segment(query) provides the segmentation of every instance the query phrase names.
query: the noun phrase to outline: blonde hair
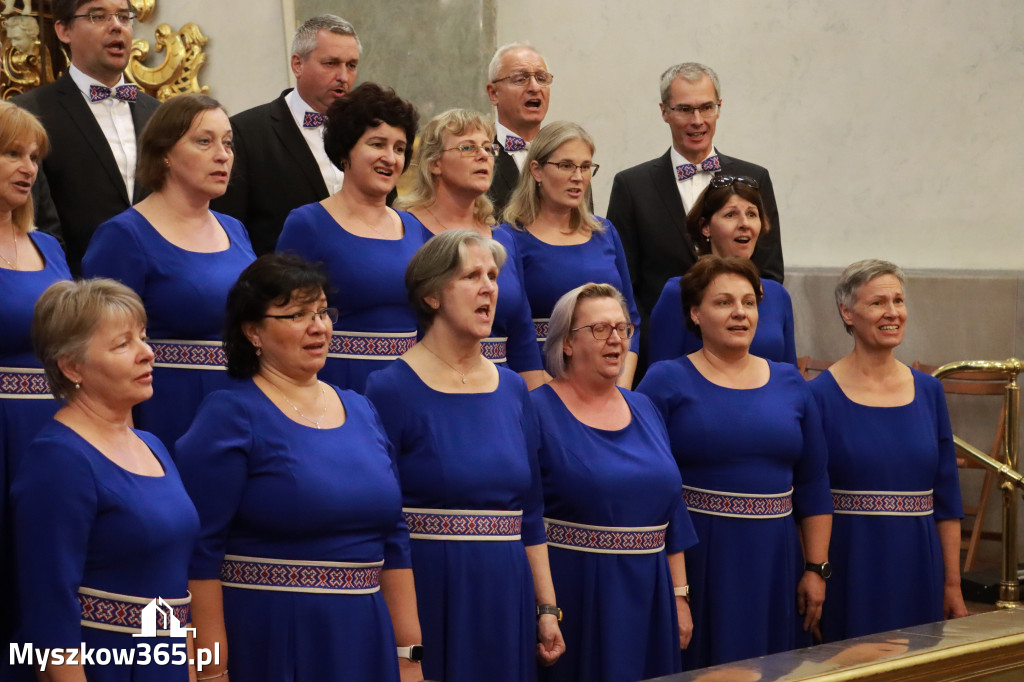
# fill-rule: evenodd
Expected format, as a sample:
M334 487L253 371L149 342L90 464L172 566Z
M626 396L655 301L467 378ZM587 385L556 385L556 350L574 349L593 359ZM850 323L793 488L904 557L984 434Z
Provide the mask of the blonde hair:
M484 132L490 142L495 136L495 128L493 123L478 112L465 109L450 109L432 118L425 126L419 137L417 150L411 165L415 168L412 184L407 193L395 201L395 208L408 211L418 208L433 205L436 200L438 176L431 173L431 165L439 160L444 152L446 134L449 138L460 136L476 130ZM493 215L493 206L485 191L474 202L474 218L480 223L489 225L494 223Z
M561 145L578 139L588 146L593 156L595 145L591 136L578 124L565 121L557 121L544 126L531 143L527 158L518 182L510 198L503 214L504 221L509 223L516 229L523 230L535 221L540 214L542 198L539 184L533 177L531 170L532 162L536 161L540 165L544 165ZM572 209L570 216L570 228L572 232L581 231L588 235L594 232L601 232L604 228L589 210L592 188L589 184L578 206Z
M0 101L0 153L4 153L27 141L36 142L40 162L48 151L49 142L45 129L33 114L7 101ZM31 232L34 228L34 204L30 193L24 204L12 210L12 222L16 229L23 233Z

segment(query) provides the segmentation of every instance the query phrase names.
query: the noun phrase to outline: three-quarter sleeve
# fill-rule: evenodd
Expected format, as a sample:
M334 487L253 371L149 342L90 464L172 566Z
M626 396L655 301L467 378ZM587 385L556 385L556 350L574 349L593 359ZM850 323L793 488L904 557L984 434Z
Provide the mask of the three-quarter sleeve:
M797 367L797 355L795 345L794 315L791 298L787 290L780 285L778 288L780 292L782 310L783 314L783 356L782 360Z
M150 268L145 250L127 220L122 219L123 214L104 223L98 227L91 240L82 261L82 273L85 278L105 277L114 279L127 286L143 297L146 289L146 279Z
M544 495L538 455L541 442L539 421L532 401L529 397L525 384L520 380L520 389L522 400L522 425L530 471L530 486L523 499L522 541L524 545L529 546L546 543L546 534L543 520L544 510Z
M948 410L943 388L939 380L929 377L928 385L933 403L938 451L938 462L935 475L934 492L934 516L935 520L960 519L964 517L955 448Z
M794 376L791 385L802 394L802 414L800 418L802 437L802 450L801 455L794 468L793 480L794 484L793 503L795 517L800 518L833 513L833 505L827 469L828 460L826 440L818 406L810 390L798 372L787 365L778 364L772 367L773 371L779 366L790 368Z
M384 569L412 568L412 560L408 528L403 514L399 514L394 527L385 537L384 562ZM371 401L364 398L372 415L373 426L379 432L381 440L387 451L390 461L390 469L394 476L396 488L401 492L401 484L397 466L395 449L387 435L379 414Z
M225 391L212 393L204 400L190 429L176 442L175 459L181 478L198 512L201 525L201 533L194 549L189 569L189 579L218 579L231 523L238 509L247 483L249 454L253 446L253 426L251 418L238 396Z
M13 519L21 618L20 638L40 648L78 648L82 643L81 610L78 595L85 568L91 532L98 513L98 495L95 473L84 455L66 443L43 438L33 443L12 483Z
M676 358L700 348L700 341L687 329L683 312L680 278L675 276L667 281L658 300L652 310L649 323L647 344L650 363Z
M506 263L503 270L510 268L520 292L518 306L507 316L507 333L508 337L506 354L508 367L518 373L536 370L543 370L544 366L537 340L531 307L527 296L522 264L517 245L513 237L505 231L494 230L494 239L505 247L507 254Z
M615 265L622 283L622 294L626 301L630 319L638 329L630 343L630 351L638 354L640 346L640 336L639 331L641 320L635 300L630 273L622 243L617 230L610 221L605 220L604 224L612 239L615 251Z

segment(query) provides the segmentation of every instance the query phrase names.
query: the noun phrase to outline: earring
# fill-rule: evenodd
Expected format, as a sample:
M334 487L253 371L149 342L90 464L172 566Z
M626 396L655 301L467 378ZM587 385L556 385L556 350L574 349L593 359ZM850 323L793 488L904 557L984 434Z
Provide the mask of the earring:
M76 382L75 381L74 387L76 390L80 390L81 386L80 383Z
M164 162L165 167L169 168L170 167L169 160L166 158L165 157Z
M255 346L255 353L257 357L260 357L262 353L262 350L261 346Z

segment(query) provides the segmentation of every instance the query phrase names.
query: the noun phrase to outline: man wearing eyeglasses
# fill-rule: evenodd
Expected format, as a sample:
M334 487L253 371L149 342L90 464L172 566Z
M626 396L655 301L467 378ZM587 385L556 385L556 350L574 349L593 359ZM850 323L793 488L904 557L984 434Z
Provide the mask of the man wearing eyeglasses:
M328 158L323 145L324 116L332 103L352 90L356 80L362 46L351 23L332 14L322 14L308 19L299 26L294 34L290 63L297 87L283 92L274 100L231 117L235 147L234 165L227 192L211 203L211 209L234 216L247 227L256 256L273 252L289 211L304 205L321 201L341 188L345 174Z
M710 67L696 63L684 63L668 68L661 77L661 114L671 131L672 147L662 156L618 173L613 182L607 216L621 236L641 317L646 322L668 279L685 273L696 261L696 252L686 232L686 214L716 175L750 178L758 185L772 230L761 233L752 259L765 277L782 282L784 270L777 205L768 171L763 167L718 153L712 145L722 105L718 77Z
M52 0L56 36L71 49L71 66L58 80L14 98L13 102L37 115L46 129L50 143L50 153L42 162L33 191L37 227L62 238L72 274L80 274L80 263L95 227L145 197L149 191L136 182L137 137L160 102L125 81L124 74L131 52L135 14L127 0Z
M495 216L500 221L502 212L517 182L527 156L529 145L540 129L548 109L551 83L553 79L542 56L529 44L516 42L499 47L489 65L487 94L496 111L496 141L501 147L496 162L489 196L495 207Z

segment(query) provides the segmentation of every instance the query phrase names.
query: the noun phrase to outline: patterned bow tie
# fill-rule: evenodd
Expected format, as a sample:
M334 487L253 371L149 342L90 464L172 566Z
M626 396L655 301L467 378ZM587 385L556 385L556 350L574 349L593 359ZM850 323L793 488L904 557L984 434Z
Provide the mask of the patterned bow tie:
M303 128L315 128L320 127L325 123L326 119L325 115L317 112L307 111L304 116L303 123Z
M525 150L527 147L526 141L522 138L512 135L506 135L504 149L509 152Z
M685 163L675 167L678 182L682 181L693 177L696 173L704 171L711 172L721 170L719 159L717 155L714 155L697 164Z
M113 96L115 99L126 102L136 102L137 98L138 90L137 86L133 84L123 84L112 89L108 87L99 85L90 85L89 95L92 103L103 101Z

